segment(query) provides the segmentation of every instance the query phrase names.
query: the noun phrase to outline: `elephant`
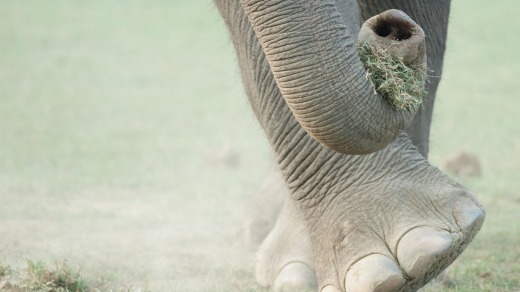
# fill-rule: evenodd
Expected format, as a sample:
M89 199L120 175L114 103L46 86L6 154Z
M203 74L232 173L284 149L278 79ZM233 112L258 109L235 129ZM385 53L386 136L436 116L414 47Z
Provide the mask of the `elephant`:
M250 222L248 231L253 243L263 241L257 253L256 277L259 284L283 291L414 291L425 285L457 258L478 232L485 218L485 210L473 194L428 162L429 134L435 96L440 79L446 42L450 1L353 0L213 0L224 20L234 45L245 91L253 110L271 145L276 159L276 166L259 195L264 195L268 209L270 197L279 196L272 203L263 226ZM370 21L372 37L397 45L397 54L426 62L431 76L425 86L427 93L423 107L401 111L395 110L375 91L359 58L356 47L361 24Z

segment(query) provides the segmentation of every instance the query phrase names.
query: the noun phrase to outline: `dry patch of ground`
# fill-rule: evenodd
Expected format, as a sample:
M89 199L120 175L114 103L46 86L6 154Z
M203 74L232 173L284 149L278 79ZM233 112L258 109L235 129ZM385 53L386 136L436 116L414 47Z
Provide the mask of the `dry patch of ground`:
M241 209L235 206L241 202L211 198L186 200L167 192L148 195L126 191L114 192L101 191L96 193L84 193L62 197L45 194L1 194L8 207L0 207L0 213L4 215L0 229L3 261L12 267L8 270L26 271L27 262L41 261L51 267L54 263L67 259L67 267L75 267L82 272L82 278L94 283L102 282L108 288L136 291L150 290L155 291L181 290L192 291L213 291L217 287L227 290L234 286L260 288L254 284L253 253L246 250L239 237ZM29 270L38 270L41 264L33 264ZM21 274L15 274L19 281L25 283ZM48 272L43 278L53 276L55 272Z

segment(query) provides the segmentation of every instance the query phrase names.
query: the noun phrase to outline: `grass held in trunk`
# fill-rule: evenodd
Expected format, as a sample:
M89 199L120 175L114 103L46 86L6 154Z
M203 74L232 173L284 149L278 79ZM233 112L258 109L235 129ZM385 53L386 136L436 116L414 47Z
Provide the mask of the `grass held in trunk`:
M400 59L392 57L390 53L384 49L376 47L367 42L358 45L358 49L359 55L367 71L367 77L374 85L376 90L384 99L388 101L395 110L415 110L422 105L423 99L427 93L424 88L426 72L426 66L423 64L406 64Z

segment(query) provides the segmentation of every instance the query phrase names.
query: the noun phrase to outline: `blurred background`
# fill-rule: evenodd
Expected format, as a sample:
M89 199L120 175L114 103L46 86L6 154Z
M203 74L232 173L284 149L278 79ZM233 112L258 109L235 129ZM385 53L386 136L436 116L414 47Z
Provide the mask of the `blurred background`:
M245 98L232 46L217 10L210 0L90 1L42 0L26 1L0 0L0 261L16 270L25 266L27 261L62 262L79 269L86 278L108 289L164 291L260 291L254 280L254 254L239 241L245 202L257 191L269 168L271 157L269 146ZM519 1L453 0L448 44L443 77L437 98L432 129L431 162L441 168L451 167L445 161L461 150L478 157L482 176L459 178L482 200L488 212L483 229L450 271L452 291L520 291L520 126L519 109L520 59L513 55L520 46Z

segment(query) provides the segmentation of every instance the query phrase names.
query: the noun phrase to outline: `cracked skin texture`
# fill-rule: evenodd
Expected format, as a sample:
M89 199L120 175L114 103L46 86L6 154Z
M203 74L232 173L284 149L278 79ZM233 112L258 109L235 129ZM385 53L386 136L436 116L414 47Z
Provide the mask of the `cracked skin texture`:
M376 161L381 162L363 169L363 179L355 174L346 175L354 179L344 181L345 191L337 191L338 195L327 205L333 215L321 215L313 219L304 219L304 213L294 206L292 211L287 207L283 208L273 229L261 246L257 254L257 278L260 283L277 283L284 282L283 278L296 278L295 274L309 273L305 268L293 269L291 276L284 271L284 267L296 262L306 263L308 269L315 270L320 258L331 260L326 265L332 268L325 275L330 287L326 291L412 291L421 287L443 270L456 258L473 238L483 221L483 211L473 195L432 166L424 159L411 164L407 158L418 151L412 144L405 149L400 147L407 138L404 134L385 150L368 156L358 156L355 162ZM361 206L349 204L348 199L367 202ZM410 169L414 170L409 177L400 178L401 173ZM323 228L322 226L335 226L334 220L341 221L341 228ZM381 171L389 172L389 168L396 172L381 179ZM314 222L307 226L309 232L301 232L306 221ZM339 283L338 272L343 275L344 283ZM293 283L288 283L284 291L292 289ZM387 161L381 161L388 155L393 158ZM321 247L313 249L311 242ZM312 287L317 284L309 284L308 288L313 291ZM285 204L295 204L290 199ZM382 269L373 270L378 264ZM309 242L308 246L302 246L304 242ZM314 235L318 238L307 239ZM381 279L381 275L389 276ZM335 215L340 218L330 218ZM337 265L341 262L343 267Z
M256 271L258 283L283 291L319 290L324 291L414 291L423 286L451 263L471 241L481 226L485 215L482 207L470 192L444 175L427 161L429 125L438 79L428 83L428 102L419 113L396 113L376 95L364 77L365 72L356 54L355 43L358 31L355 22L394 7L405 10L411 17L400 11L394 10L380 14L379 18L388 20L389 30L406 28L410 33L411 44L403 44L403 54L426 51L428 66L441 73L450 1L419 1L421 5L409 7L399 1L360 1L362 5L347 1L248 1L216 0L217 5L231 33L247 95L272 147L282 174L280 183L288 187L279 194L288 196L273 228L259 249ZM412 18L420 23L430 40L417 41L414 32L418 31ZM392 37L392 33L380 33L379 38ZM410 56L409 60L421 60L421 56Z

